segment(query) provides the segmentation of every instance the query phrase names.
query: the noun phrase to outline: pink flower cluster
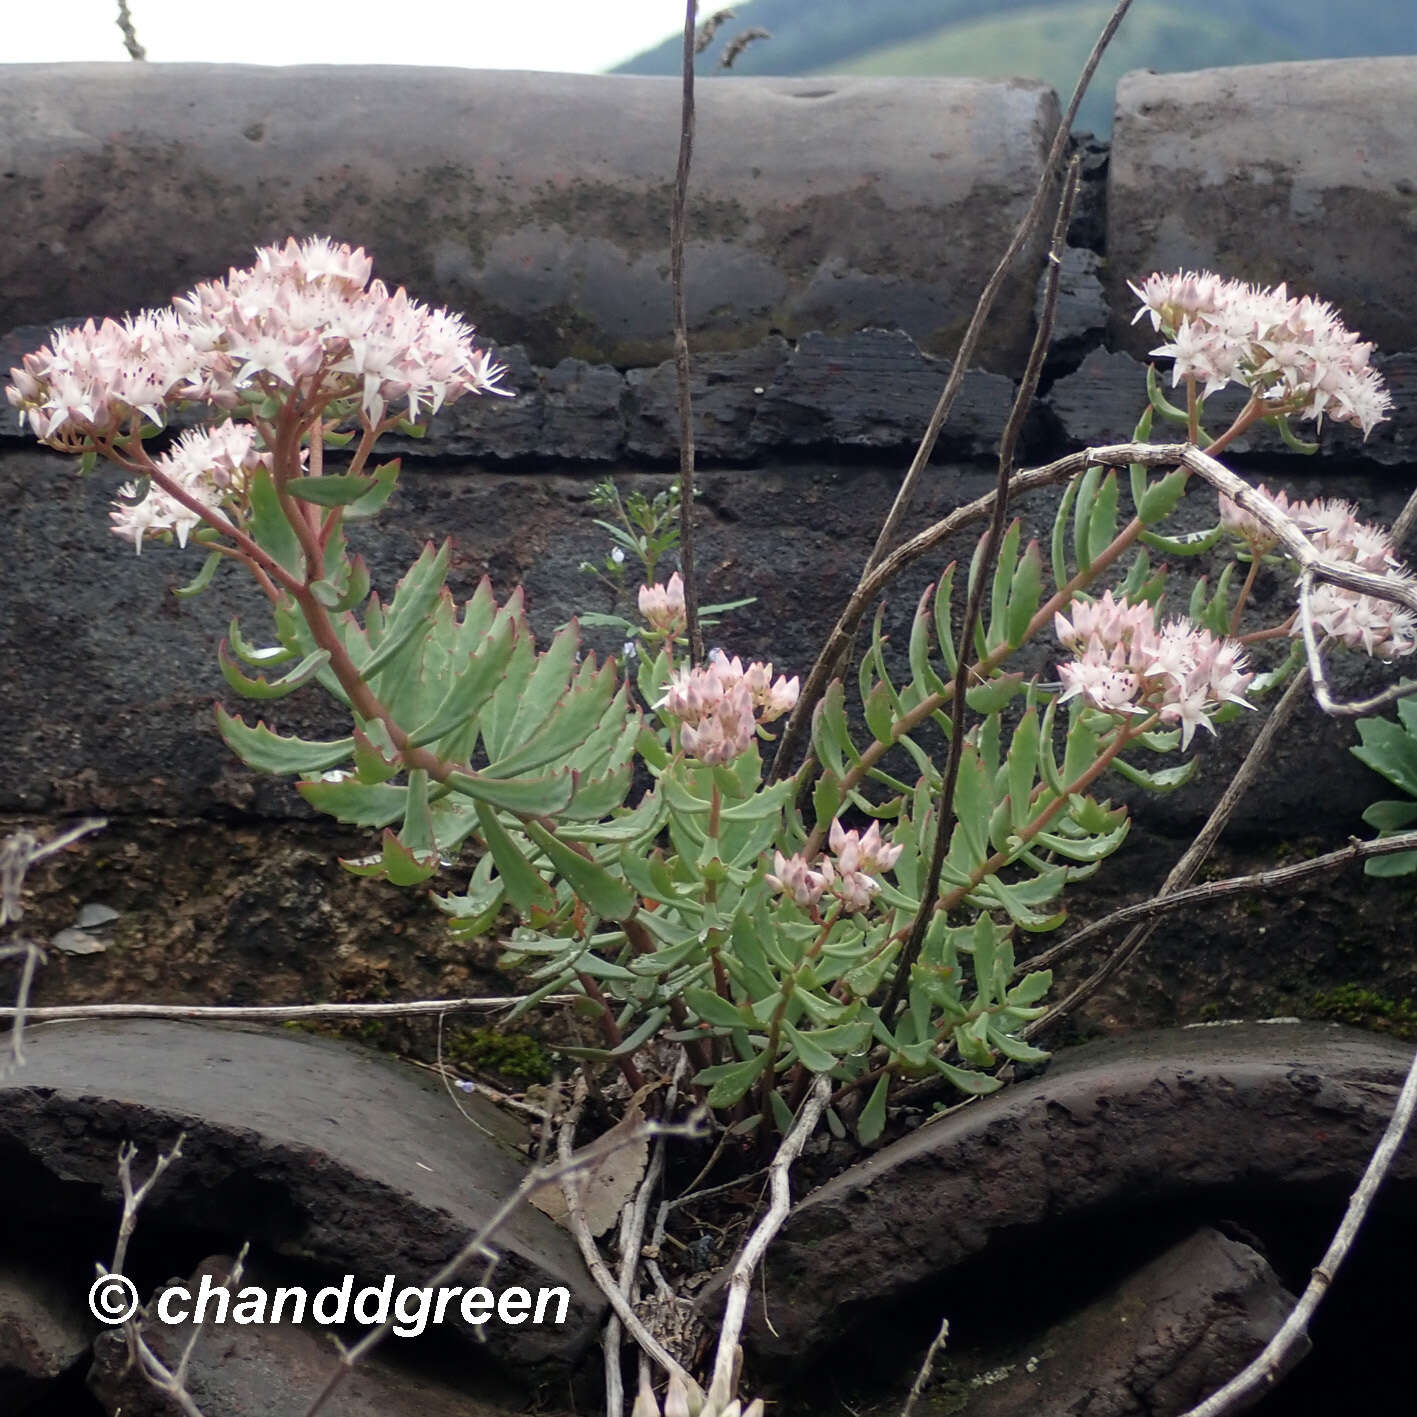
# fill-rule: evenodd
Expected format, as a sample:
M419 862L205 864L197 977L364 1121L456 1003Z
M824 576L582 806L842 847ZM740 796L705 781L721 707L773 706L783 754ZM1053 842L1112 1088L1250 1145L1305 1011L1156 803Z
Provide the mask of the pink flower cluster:
M1267 288L1225 279L1209 272L1154 273L1131 288L1142 302L1135 319L1147 315L1168 340L1150 353L1174 358L1173 385L1190 376L1201 382L1205 396L1232 382L1242 384L1273 410L1321 421L1324 416L1359 425L1366 435L1389 414L1392 405L1379 374L1369 363L1374 347L1346 328L1331 305L1310 297L1290 298L1285 287Z
M640 613L652 628L666 634L677 634L686 626L686 611L683 582L680 573L674 572L665 586L655 583L641 586L638 595L638 606Z
M1228 701L1250 708L1244 694L1254 675L1246 669L1243 649L1236 641L1220 638L1180 617L1158 628L1152 606L1115 600L1109 590L1098 601L1074 603L1071 620L1059 613L1054 620L1059 641L1075 653L1074 661L1059 665L1065 700L1078 696L1093 707L1117 715L1158 713L1163 722L1180 724L1183 748L1188 745L1198 724L1213 732L1210 714Z
M857 831L845 831L835 819L830 828L829 843L836 862L823 855L814 868L801 853L786 858L779 850L774 852L774 872L764 877L774 888L789 896L804 909L814 908L828 890L839 899L847 910L854 912L865 911L881 887L875 876L893 868L903 849L902 845L885 845L876 822L863 834Z
M197 400L235 411L248 399L290 390L317 411L337 399L357 399L370 426L383 419L388 405L406 401L408 418L415 422L468 392L508 394L496 384L505 369L471 344L472 327L445 310L431 309L371 278L372 263L363 251L322 238L290 239L285 245L260 248L255 266L200 285L168 309L56 332L51 342L14 368L7 396L40 439L70 448L127 430L136 414L160 424L166 402Z
M1340 499L1319 499L1291 503L1283 491L1270 492L1262 483L1254 491L1295 523L1326 558L1386 577L1395 585L1413 585L1414 577L1398 558L1391 538L1383 528L1359 520L1356 506ZM1326 635L1387 661L1410 654L1417 648L1417 616L1401 604L1320 582L1311 593L1310 604L1315 626ZM1219 497L1222 526L1258 555L1275 549L1278 538L1257 519L1223 494ZM1302 628L1296 624L1292 634L1301 635Z
M182 433L170 450L157 458L154 465L205 508L218 509L229 492L244 491L250 473L262 465L270 467L270 455L259 447L256 431L249 425L228 420L219 426ZM113 503L111 531L133 544L140 554L144 537L175 533L179 544L185 547L189 534L201 520L200 514L152 482L140 501L118 500ZM120 498L138 498L140 490L132 482L119 488Z
M758 723L769 723L794 708L800 690L798 677L773 679L771 663L752 662L745 669L738 657L729 658L716 649L705 666L677 671L670 681L666 695L656 704L682 723L681 741L685 751L709 764L727 763L746 750L753 741Z
M164 422L163 404L192 379L198 361L184 330L172 311L154 312L56 330L49 345L23 357L21 366L12 369L6 397L40 440L62 447L82 449L90 438L109 437L127 429L136 416L158 425Z

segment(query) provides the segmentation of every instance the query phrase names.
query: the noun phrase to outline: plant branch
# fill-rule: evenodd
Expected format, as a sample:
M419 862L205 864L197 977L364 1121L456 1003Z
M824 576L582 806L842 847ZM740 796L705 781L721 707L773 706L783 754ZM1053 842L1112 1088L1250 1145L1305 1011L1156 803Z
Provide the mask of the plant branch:
M950 1326L947 1318L942 1318L938 1332L927 1351L913 1383L901 1413L899 1417L910 1417L932 1373L936 1360L947 1344Z
M949 753L936 808L936 829L924 892L909 935L898 962L892 988L880 1016L888 1029L904 998L910 971L919 955L935 908L954 812L955 793L963 755L965 699L970 670L970 652L1004 536L1018 438L1037 389L1053 326L1061 267L1061 256L1077 190L1080 160L1075 156L1069 167L1055 219L1048 255L1043 306L1027 364L1001 437L994 504L982 554L969 594L958 643L952 693Z
M670 237L670 272L674 330L674 346L680 452L680 554L691 665L703 664L705 652L699 617L694 548L695 460L690 367L684 275L684 253L687 195L695 128L694 68L697 0L686 0L681 67L682 84L680 140L671 210Z
M639 1346L669 1375L685 1383L690 1393L699 1391L691 1376L647 1329L608 1270L590 1232L579 1187L563 1183L569 1223L590 1273L609 1301L616 1317ZM562 1167L569 1168L575 1129L583 1109L587 1091L583 1073L577 1080L575 1100L561 1123L558 1134L558 1148ZM563 1174L569 1178L574 1171L566 1169Z
M739 1346L752 1278L772 1240L789 1214L791 1203L789 1174L792 1163L797 1159L824 1111L831 1091L830 1074L820 1074L807 1099L768 1167L771 1199L769 1208L741 1249L731 1271L709 1395L721 1407L730 1402Z
M490 1241L528 1196L538 1188L595 1165L615 1151L648 1137L673 1136L696 1138L702 1134L695 1116L683 1123L642 1122L625 1132L610 1132L557 1163L533 1168L456 1254L428 1278L424 1287L437 1288L447 1283L478 1256L487 1254ZM302 1416L315 1417L361 1359L384 1339L399 1320L396 1315L365 1334L359 1342L341 1354L338 1366Z
M410 1001L405 1003L322 1003L258 1006L226 1006L126 1003L79 1005L56 1005L27 1009L26 1016L31 1023L102 1019L151 1018L213 1022L239 1021L272 1023L303 1019L380 1018L406 1017L461 1012L493 1012L523 1003L526 996L492 996ZM581 995L561 994L547 996L539 1002L552 1005L579 1001ZM12 1007L0 1007L0 1020L14 1019L19 1011Z
M146 50L139 40L131 16L128 0L118 0L118 13L117 24L122 34L124 47L130 59L141 62L147 60Z
M1293 1311L1260 1354L1243 1371L1202 1402L1189 1410L1183 1417L1227 1417L1248 1407L1275 1384L1302 1356L1301 1349L1310 1319L1321 1303L1353 1245L1394 1158L1405 1137L1417 1106L1417 1056L1415 1054L1391 1116L1358 1186L1353 1193L1337 1231Z
M1342 848L1301 862L1170 891L1113 911L1103 918L1077 930L1065 940L1016 966L1014 977L1050 967L1074 954L1085 944L1120 927L1138 921L1152 920L1188 907L1209 905L1240 895L1289 887L1314 877L1337 873L1349 866L1368 859L1417 850L1417 830L1375 840L1354 840Z
M864 569L858 586L838 623L837 631L876 571L886 564L891 545L913 500L915 488L930 458L976 352L995 301L1011 267L1041 221L1070 136L1071 125L1102 56L1133 1L1120 0L1093 46L1043 163L1032 200L979 297L943 389ZM807 679L797 707L783 731L769 775L769 782L785 777L798 750L808 720L854 632L854 628L842 636L833 631ZM855 624L880 588L894 576L895 570L878 583L854 615Z

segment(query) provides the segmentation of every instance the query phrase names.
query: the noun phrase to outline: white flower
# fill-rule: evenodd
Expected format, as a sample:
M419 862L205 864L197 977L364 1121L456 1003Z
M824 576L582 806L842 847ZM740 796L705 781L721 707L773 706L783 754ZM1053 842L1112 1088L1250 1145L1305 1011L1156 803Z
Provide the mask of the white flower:
M1269 289L1223 279L1211 272L1154 274L1131 288L1142 302L1134 320L1148 314L1154 327L1168 338L1150 353L1174 359L1172 385L1190 377L1202 383L1205 396L1232 382L1241 383L1271 411L1301 418L1355 423L1367 434L1390 413L1391 401L1370 359L1374 346L1347 330L1331 305L1308 297L1290 298L1284 285Z

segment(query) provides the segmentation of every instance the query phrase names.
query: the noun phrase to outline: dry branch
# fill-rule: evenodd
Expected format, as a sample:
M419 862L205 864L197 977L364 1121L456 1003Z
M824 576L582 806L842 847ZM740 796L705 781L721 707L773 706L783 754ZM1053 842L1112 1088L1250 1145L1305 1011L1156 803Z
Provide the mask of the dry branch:
M590 1273L609 1301L616 1317L644 1352L670 1376L678 1378L692 1395L700 1391L692 1377L647 1329L608 1270L591 1234L585 1215L580 1189L569 1179L578 1168L570 1167L574 1133L585 1103L587 1089L583 1075L577 1080L575 1100L561 1124L558 1136L559 1152L564 1175L563 1188L566 1199L570 1226Z
M1417 1059L1415 1055L1387 1126L1350 1201L1338 1229L1293 1311L1265 1348L1243 1371L1204 1401L1188 1411L1183 1417L1227 1417L1250 1406L1279 1380L1299 1358L1298 1350L1306 1335L1308 1324L1349 1252L1410 1125L1417 1102Z
M308 1019L407 1017L463 1012L492 1012L513 1007L525 1001L523 996L489 996L434 1000L418 1000L401 1003L326 1003L258 1006L231 1006L129 1003L45 1006L28 1010L26 1016L31 1022L52 1022L102 1019L153 1018L210 1022L240 1021L249 1022L277 1022ZM580 995L550 995L539 1002L546 1004L560 1004L578 1001ZM17 1009L0 1006L0 1020L16 1017Z
M489 1243L518 1207L538 1188L595 1165L616 1150L653 1136L697 1138L702 1134L696 1116L683 1123L642 1122L626 1133L609 1133L554 1164L538 1166L529 1171L517 1188L499 1204L490 1217L453 1257L425 1281L424 1288L438 1288L446 1284L477 1257L490 1255ZM337 1368L302 1416L315 1417L362 1359L386 1337L398 1320L396 1315L368 1332L354 1347L342 1352Z
M896 968L892 989L881 1011L887 1029L905 998L911 975L936 906L951 825L955 816L955 794L964 751L964 713L971 661L970 652L1005 533L1017 442L1038 386L1052 333L1061 271L1061 258L1077 190L1080 161L1074 156L1065 179L1050 241L1043 305L1024 375L1017 391L1001 437L994 501L982 558L969 593L957 644L948 757L936 806L936 824L924 891Z
M1289 888L1312 877L1336 873L1360 861L1417 849L1417 831L1409 831L1378 840L1355 841L1332 852L1297 863L1184 888L1165 889L1149 899L1119 909L1075 931L1070 937L1016 966L1015 976L1052 966L1070 956L1087 943L1123 925L1152 920L1188 907L1212 904L1238 895Z
M831 1094L830 1074L819 1075L791 1128L784 1137L769 1167L770 1208L749 1236L732 1267L709 1394L722 1408L731 1398L738 1357L738 1350L752 1278L762 1261L768 1247L788 1215L791 1205L789 1171L816 1127Z
M681 129L670 221L670 273L674 334L674 349L680 452L680 557L691 665L703 664L705 652L698 610L698 590L694 557L695 464L690 361L684 281L684 251L687 195L695 128L694 67L697 0L686 0L681 63Z
M881 579L875 575L887 562L889 549L912 502L915 488L930 458L976 351L994 304L1011 267L1041 221L1070 137L1071 125L1101 59L1133 1L1119 0L1093 47L1046 155L1032 201L979 297L941 394L846 610L818 656L783 731L768 777L771 782L787 776L810 718L867 605L897 571ZM874 588L862 604L867 582L874 582ZM854 616L851 628L845 628L848 615Z

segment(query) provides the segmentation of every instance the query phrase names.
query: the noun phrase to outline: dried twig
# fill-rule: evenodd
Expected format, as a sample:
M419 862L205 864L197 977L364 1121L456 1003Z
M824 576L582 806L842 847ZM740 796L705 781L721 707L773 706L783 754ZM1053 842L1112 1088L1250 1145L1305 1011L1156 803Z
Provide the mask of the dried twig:
M762 1261L768 1247L786 1219L791 1207L789 1170L814 1131L830 1097L832 1082L828 1073L819 1075L792 1126L787 1132L769 1166L771 1206L749 1236L732 1266L709 1394L722 1407L731 1399L739 1346L753 1274Z
M23 941L0 950L0 960L23 954L24 959L14 1007L5 1011L13 1019L9 1039L9 1058L0 1068L0 1079L24 1065L23 1036L29 1007L28 1003L37 966L44 960L43 950L31 942Z
M140 1208L161 1176L182 1154L183 1133L168 1153L159 1153L152 1171L142 1185L134 1185L132 1166L137 1149L127 1141L120 1146L117 1165L123 1205L111 1267L96 1266L99 1282L110 1278L121 1283L114 1293L120 1302L136 1303L132 1284L123 1274L128 1246L135 1229ZM187 1388L187 1377L192 1356L203 1329L202 1322L194 1323L175 1369L167 1366L154 1352L142 1334L140 1316L135 1312L123 1318L123 1332L130 1360L152 1387L167 1394L187 1417L204 1417ZM223 1287L229 1288L239 1280L248 1248L244 1245ZM90 1303L103 1308L106 1295L96 1286Z
M49 856L83 836L106 826L106 818L89 818L43 843L29 831L16 832L0 843L0 926L20 920L23 914L22 888L28 869L32 864Z
M882 1019L887 1029L904 1000L913 966L918 958L939 896L939 886L954 817L955 793L964 747L964 712L974 638L1004 536L1018 439L1038 385L1051 336L1061 271L1061 259L1078 185L1080 158L1075 156L1070 165L1056 213L1049 251L1043 303L1029 358L1001 437L994 502L983 552L968 594L965 613L959 634L951 710L950 740L946 766L936 803L934 836L923 894L897 965L890 993L882 1009Z
M730 70L741 56L753 43L773 38L771 32L761 27L751 27L736 34L726 46L719 60L718 67L722 70Z
M43 843L29 831L17 831L0 843L0 927L19 921L23 915L23 886L29 867L83 836L106 825L105 819L87 819ZM22 956L24 960L14 1006L0 1011L0 1016L12 1020L9 1038L9 1058L0 1068L0 1078L24 1065L23 1039L26 1020L33 1018L29 1000L37 967L45 958L42 950L34 943L17 937L12 945L0 948L0 960Z
M1338 1229L1293 1311L1264 1349L1243 1371L1204 1401L1188 1411L1183 1417L1226 1417L1249 1406L1278 1381L1302 1355L1298 1351L1306 1335L1309 1322L1324 1297L1351 1248L1417 1110L1417 1055L1413 1059L1389 1122L1350 1201Z
M188 1417L202 1417L200 1409L190 1394L187 1383L191 1360L205 1327L205 1312L201 1319L194 1321L175 1368L169 1368L156 1354L143 1336L136 1319L129 1320L125 1330L134 1359L148 1382L157 1389L169 1395ZM244 1273L249 1244L243 1244L220 1288L230 1294L239 1284Z
M132 20L127 0L118 0L118 16L117 23L123 36L124 46L130 58L135 61L147 61L146 49L139 42Z
M1049 967L1070 956L1087 943L1119 927L1139 921L1153 920L1181 909L1211 904L1239 895L1291 887L1312 877L1336 873L1360 861L1417 849L1417 830L1378 840L1354 841L1329 853L1288 865L1184 888L1164 889L1149 899L1119 909L1073 933L1070 937L1016 966L1015 976Z
M680 554L691 665L703 664L705 650L699 618L693 535L695 503L693 418L684 274L684 251L687 195L695 128L694 65L697 0L686 0L681 67L682 83L680 139L671 211L670 236L670 268L680 452Z
M934 411L863 571L861 582L810 672L782 734L769 776L771 782L787 775L813 711L855 628L844 629L845 619L857 602L868 579L881 568L913 499L915 488L930 458L977 349L992 308L1011 267L1042 220L1076 114L1100 60L1133 0L1120 0L1092 48L1046 157L1030 205L981 293ZM865 607L857 607L853 616L857 624ZM889 579L878 580L873 597Z
M529 1171L515 1190L500 1203L493 1213L457 1253L425 1282L425 1288L438 1288L446 1284L478 1256L490 1256L489 1242L528 1196L538 1188L595 1165L614 1152L648 1137L673 1136L696 1138L701 1135L697 1119L692 1116L684 1123L644 1122L625 1132L609 1133L554 1164L538 1166ZM365 1334L357 1344L341 1353L338 1366L302 1416L315 1417L362 1359L386 1337L398 1320L396 1315Z
M699 24L697 28L693 51L695 55L700 54L712 43L720 27L730 19L735 18L735 11L729 7L716 12Z
M691 1394L701 1392L692 1377L647 1329L606 1267L589 1229L579 1187L563 1182L562 1188L566 1198L569 1223L590 1273L609 1301L616 1317L635 1341L667 1374L680 1380ZM566 1167L571 1158L574 1133L585 1104L587 1090L583 1074L577 1080L574 1099L560 1125L558 1144L562 1166ZM639 1128L629 1135L646 1135ZM569 1177L573 1172L568 1168L563 1174ZM607 1133L602 1142L612 1135Z
M166 1170L181 1156L185 1133L181 1133L169 1152L159 1154L153 1170L140 1186L134 1186L131 1167L137 1153L132 1143L125 1142L120 1147L118 1155L118 1171L123 1200L123 1209L112 1264L109 1270L100 1272L116 1275L122 1274L128 1246L135 1227L140 1207Z
M488 1012L510 1008L525 1001L523 996L493 996L435 1000L419 1000L402 1003L332 1003L255 1006L227 1006L123 1003L86 1005L58 1005L29 1009L27 1017L33 1022L142 1018L151 1018L213 1022L233 1021L266 1022L312 1019L407 1017L462 1012ZM551 995L540 1001L544 1004L561 1004L579 1001L580 995ZM0 1020L15 1017L16 1009L0 1007Z
M633 1199L623 1207L618 1237L620 1256L618 1287L626 1302L633 1307L638 1295L638 1276L641 1253L651 1200L663 1174L666 1146L663 1137L656 1139L643 1177ZM621 1360L621 1324L618 1314L612 1314L602 1334L606 1377L606 1417L621 1417L624 1399ZM680 1054L666 1095L661 1115L672 1116L677 1102L679 1082L688 1068L688 1056Z
M943 1318L936 1336L928 1348L909 1393L901 1413L899 1417L909 1417L931 1376L937 1358L946 1345L949 1337L949 1322L947 1318Z

